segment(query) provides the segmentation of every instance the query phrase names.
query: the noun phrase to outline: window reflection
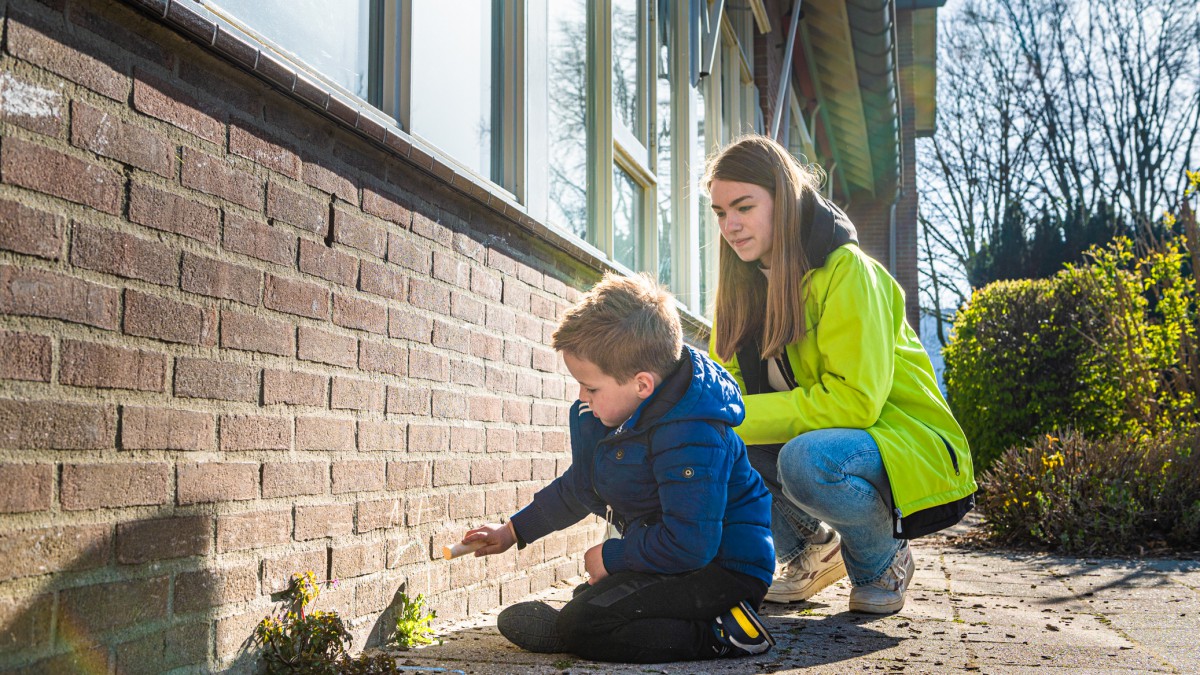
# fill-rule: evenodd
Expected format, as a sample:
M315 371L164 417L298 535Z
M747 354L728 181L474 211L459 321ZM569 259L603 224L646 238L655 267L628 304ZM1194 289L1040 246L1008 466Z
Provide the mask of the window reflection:
M642 54L639 37L643 20L641 9L644 3L640 0L615 0L612 4L612 76L613 104L617 121L625 126L641 141L645 142L640 115L642 91Z
M658 204L658 275L660 282L670 287L672 281L671 268L672 238L672 181L671 89L674 76L670 69L671 63L671 27L669 1L658 0L658 43L656 51L657 65L656 101L657 109L657 165L656 169Z
M548 127L549 182L548 187L550 220L566 227L579 237L587 238L587 130L587 27L586 0L555 0L548 3L547 41L549 58Z
M204 4L242 27L247 28L307 65L333 83L373 104L379 103L372 94L369 69L372 50L370 30L373 0L205 0Z
M410 120L411 131L437 146L480 175L499 180L492 170L493 129L497 127L492 98L493 86L494 34L492 0L458 0L451 4L439 0L412 0L412 20Z
M638 240L642 194L642 188L630 175L618 166L614 166L613 210L614 260L633 270L638 270L640 266Z

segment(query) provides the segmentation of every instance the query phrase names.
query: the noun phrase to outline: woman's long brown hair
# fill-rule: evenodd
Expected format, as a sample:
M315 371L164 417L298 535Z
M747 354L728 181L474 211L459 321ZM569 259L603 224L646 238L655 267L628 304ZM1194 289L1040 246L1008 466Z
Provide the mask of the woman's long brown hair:
M806 333L805 304L809 267L801 239L802 197L805 190L816 192L820 181L814 172L802 166L779 144L767 137L755 135L739 139L722 151L710 162L704 181L706 188L715 180L753 184L766 189L773 198L772 268L764 276L756 261L743 262L723 238L719 237L719 270L714 313L715 351L722 360L729 361L747 341L759 339L762 357L778 357L788 344L804 339Z

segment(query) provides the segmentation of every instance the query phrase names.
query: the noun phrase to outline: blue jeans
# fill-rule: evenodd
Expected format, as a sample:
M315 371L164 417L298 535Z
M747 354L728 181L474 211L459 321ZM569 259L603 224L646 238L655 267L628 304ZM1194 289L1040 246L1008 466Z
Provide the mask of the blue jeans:
M772 530L779 562L786 563L802 554L825 522L842 536L842 553L851 582L855 585L869 584L881 577L904 542L892 538L891 491L878 446L866 431L858 429L823 429L802 434L783 445L778 452L774 476L764 475L774 495Z

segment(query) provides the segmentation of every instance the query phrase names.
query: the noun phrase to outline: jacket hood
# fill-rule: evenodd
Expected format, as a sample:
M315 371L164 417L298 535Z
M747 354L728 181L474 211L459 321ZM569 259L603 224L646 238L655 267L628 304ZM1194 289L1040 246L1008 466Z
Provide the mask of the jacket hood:
M735 427L743 422L745 410L737 381L721 366L690 346L684 344L684 353L676 370L667 377L652 396L642 403L631 418L620 427L620 431L643 429L658 423L702 419L727 424Z

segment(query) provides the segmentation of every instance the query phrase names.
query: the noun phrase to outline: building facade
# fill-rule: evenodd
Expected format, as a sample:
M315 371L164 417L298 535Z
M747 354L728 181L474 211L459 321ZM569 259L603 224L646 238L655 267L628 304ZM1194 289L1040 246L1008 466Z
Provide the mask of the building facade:
M108 672L250 669L246 641L295 571L341 581L320 602L349 620L359 649L387 638L397 594L425 594L442 619L488 610L582 573L582 552L604 532L594 519L506 555L441 561L440 550L471 526L508 516L570 463L565 417L577 390L548 341L558 316L606 270L654 273L677 294L691 340L704 342L715 279L717 230L698 184L706 156L742 132L768 132L828 173L827 191L856 220L865 249L888 265L908 291L910 321L916 326L916 200L912 139L933 130L933 1L657 0L308 0L0 0L4 18L0 76L0 522L0 670Z

